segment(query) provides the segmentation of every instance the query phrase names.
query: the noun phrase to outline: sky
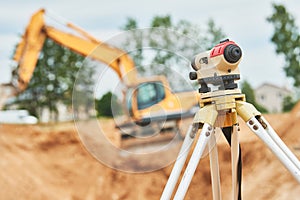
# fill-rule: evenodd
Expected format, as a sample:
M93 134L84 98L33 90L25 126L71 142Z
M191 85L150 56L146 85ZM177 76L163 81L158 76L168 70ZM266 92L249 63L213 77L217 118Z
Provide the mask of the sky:
M78 25L91 34L103 41L107 40L120 32L120 27L125 24L127 17L134 17L138 22L140 28L148 27L153 16L158 15L171 15L173 21L176 22L182 18L200 26L204 26L211 17L219 28L220 26L229 39L233 40L243 49L243 59L239 66L243 80L249 81L254 88L264 83L269 83L289 87L291 86L291 80L286 78L283 70L284 62L283 56L279 56L275 54L275 46L270 41L273 31L272 25L266 21L266 18L272 14L272 2L284 4L289 12L295 17L298 28L300 25L300 3L298 0L280 1L274 1L268 0L256 2L249 0L237 0L217 1L187 0L182 1L166 0L153 0L149 1L133 0L120 1L112 0L108 1L98 0L78 0L74 1L60 0L42 1L32 0L20 1L12 0L8 1L0 0L1 4L0 11L0 61L1 65L0 82L1 83L10 81L11 66L13 65L11 58L14 47L19 40L19 35L23 33L31 15L39 9L44 8L49 12L58 16L59 20L66 20Z

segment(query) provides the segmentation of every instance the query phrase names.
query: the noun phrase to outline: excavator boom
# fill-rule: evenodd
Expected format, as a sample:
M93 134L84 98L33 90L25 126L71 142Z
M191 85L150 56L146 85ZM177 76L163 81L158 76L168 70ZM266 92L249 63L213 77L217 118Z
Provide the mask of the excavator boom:
M11 82L15 89L9 94L4 97L12 96L25 90L32 76L42 49L46 38L50 38L55 42L81 55L95 60L105 64L115 71L115 73L119 76L120 80L126 87L124 92L125 96L124 107L129 121L133 121L142 124L152 121L160 121L162 119L179 121L186 114L190 115L189 109L198 102L194 93L185 94L182 96L172 93L167 80L165 76L139 77L133 59L123 50L101 41L95 38L85 31L71 23L64 23L64 25L73 31L68 32L60 30L45 23L45 10L42 9L33 14L24 34L23 35L21 41L18 45L13 59L19 64L12 77L18 77ZM0 87L0 93L4 91ZM188 106L184 106L189 100Z
M51 39L60 45L66 47L79 54L99 61L109 66L114 70L125 85L134 85L137 80L137 72L133 60L122 50L109 45L94 38L83 30L71 23L65 24L70 28L76 31L80 36L62 31L50 26L46 26L44 18L45 10L41 9L33 15L19 44L15 52L14 60L19 64L18 69L18 82L17 89L22 92L27 86L31 78L37 62L39 54L47 37Z

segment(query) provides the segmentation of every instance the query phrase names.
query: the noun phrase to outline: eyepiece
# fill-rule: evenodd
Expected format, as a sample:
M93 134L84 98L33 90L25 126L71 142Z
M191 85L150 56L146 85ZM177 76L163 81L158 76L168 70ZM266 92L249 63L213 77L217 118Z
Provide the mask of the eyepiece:
M239 46L233 44L229 44L229 45L225 47L224 52L224 58L225 58L227 62L232 63L232 64L238 62L242 55L242 52Z

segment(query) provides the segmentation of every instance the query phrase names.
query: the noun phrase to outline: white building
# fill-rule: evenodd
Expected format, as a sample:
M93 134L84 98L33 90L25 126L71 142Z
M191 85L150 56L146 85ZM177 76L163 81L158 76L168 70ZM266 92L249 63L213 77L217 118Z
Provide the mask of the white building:
M256 88L254 92L255 92L256 102L261 105L265 107L269 112L273 113L277 113L282 112L282 105L284 97L289 96L293 96L293 92L284 87L280 87L272 84L266 83L265 83L263 84L257 88Z

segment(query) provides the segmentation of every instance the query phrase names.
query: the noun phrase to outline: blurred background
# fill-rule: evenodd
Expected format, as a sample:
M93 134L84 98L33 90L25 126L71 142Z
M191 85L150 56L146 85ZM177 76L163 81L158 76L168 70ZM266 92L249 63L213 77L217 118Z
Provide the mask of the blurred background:
M210 49L221 40L228 38L234 41L242 48L243 57L239 66L241 75L239 86L249 102L253 104L270 122L295 154L299 157L300 141L298 135L300 115L300 107L297 103L300 97L300 13L300 4L297 0L283 1L263 1L258 3L248 0L244 1L230 0L222 2L204 1L138 1L134 0L122 1L46 1L42 3L35 1L1 1L0 16L0 58L1 64L0 83L7 83L16 78L19 63L12 60L18 45L32 15L43 7L46 11L45 23L63 31L68 31L64 24L71 22L96 39L128 52L135 63L139 76L164 75L171 87L166 89L179 95L179 103L184 104L185 114L191 114L182 121L183 126L175 125L176 134L182 136L178 128L184 133L191 122L191 117L198 108L195 99L188 98L192 91L197 91L199 86L189 80L190 62L194 55ZM163 138L152 140L160 145L148 145L140 141L134 140L123 142L123 133L127 127L131 127L130 135L149 128L147 123L132 128L132 122L119 125L119 115L124 106L130 107L131 102L123 92L124 86L119 84L120 76L105 64L96 62L64 47L47 38L44 44L31 79L26 90L16 96L9 98L4 102L0 112L0 147L2 154L0 161L0 195L6 199L159 199L160 195L172 168L171 162L176 158L181 141L167 131ZM245 164L243 188L245 199L297 199L300 194L300 186L270 152L242 123L240 140L245 149L242 160ZM196 173L186 199L212 199L210 183L208 159L204 158ZM230 191L230 152L227 143L220 138L219 158L225 163L221 169L224 191ZM168 141L176 141L170 150L148 158L133 157L130 153L146 153L133 146L137 144L150 151L170 143ZM130 31L136 29L154 28L173 30L189 39L185 40L173 33L160 34L157 38L145 37L146 32ZM79 119L95 119L89 124L78 124ZM131 174L120 171L139 172L146 171L151 173L141 174ZM124 144L130 147L125 153L121 148ZM109 144L122 151L111 151ZM130 108L127 114L134 117L134 111ZM229 192L223 194L225 200L231 196ZM163 47L164 51L152 51ZM103 137L98 137L98 132L103 133ZM142 49L149 46L154 48Z

